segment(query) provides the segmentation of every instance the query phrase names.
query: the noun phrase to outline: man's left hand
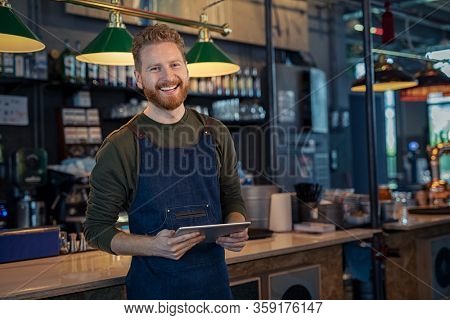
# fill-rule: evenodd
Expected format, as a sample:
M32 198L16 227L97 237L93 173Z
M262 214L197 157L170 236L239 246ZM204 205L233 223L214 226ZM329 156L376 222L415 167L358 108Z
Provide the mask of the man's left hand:
M232 251L236 252L240 252L245 246L248 239L248 230L247 228L243 231L239 232L230 234L229 236L217 238L216 243L226 249Z

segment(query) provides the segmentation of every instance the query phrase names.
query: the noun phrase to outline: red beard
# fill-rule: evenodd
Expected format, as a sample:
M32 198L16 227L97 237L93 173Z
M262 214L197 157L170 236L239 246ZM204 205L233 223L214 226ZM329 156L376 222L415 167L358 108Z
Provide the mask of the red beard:
M188 92L188 88L186 84L178 76L176 81L161 81L156 84L155 89L151 88L143 88L144 93L148 100L156 106L162 109L173 110L180 106L185 100L187 96ZM178 84L178 94L168 96L163 94L160 89L163 87L170 87Z

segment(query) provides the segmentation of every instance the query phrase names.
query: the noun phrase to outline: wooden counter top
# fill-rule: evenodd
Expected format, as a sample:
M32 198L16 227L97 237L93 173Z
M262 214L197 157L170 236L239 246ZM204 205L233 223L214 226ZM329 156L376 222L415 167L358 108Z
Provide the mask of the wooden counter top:
M395 231L407 231L434 226L441 225L446 223L450 223L450 214L441 214L437 215L425 214L409 214L408 216L407 223L401 223L400 220L396 222L392 222L383 224L383 229L390 231L390 230Z
M129 256L115 256L99 251L87 252L4 264L0 264L0 299L36 299L45 298L111 286L124 284L131 259ZM339 231L317 235L301 233L276 233L270 238L250 241L241 253L226 251L227 264L233 264L280 255L330 246L357 240L368 239L381 230L363 229L351 229L344 231Z
M259 259L276 255L280 255L319 248L348 242L371 238L373 234L380 232L382 230L364 229L350 229L343 231L338 231L320 234L312 234L291 232L287 233L274 233L271 238L249 241L247 245L242 251L238 253L226 251L226 256L227 264L231 264L236 263Z

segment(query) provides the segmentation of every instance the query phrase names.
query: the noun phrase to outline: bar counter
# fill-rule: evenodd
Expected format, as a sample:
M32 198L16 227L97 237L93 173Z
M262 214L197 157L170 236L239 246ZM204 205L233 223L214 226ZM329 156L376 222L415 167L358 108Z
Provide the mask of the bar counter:
M395 254L386 258L386 298L390 300L395 299L442 299L446 294L449 295L450 291L438 287L434 279L436 279L436 270L440 269L445 270L445 266L436 266L436 254L440 249L440 245L450 245L450 214L409 214L408 218L406 223L396 222L385 223L383 226L386 244ZM435 243L434 239L440 239L445 236L445 239Z
M118 298L124 298L124 283L131 259L129 256L115 256L99 251L86 252L4 264L0 265L0 299L92 298L84 292L96 292L95 298L111 299ZM364 229L351 229L344 231L338 231L322 234L290 233L276 233L270 238L249 241L247 245L242 252L238 253L227 251L226 256L231 282L272 272L301 265L314 264L320 264L322 268L321 273L326 276L321 279L322 292L321 298L325 299L330 298L343 299L342 276L342 244L348 242L369 239L382 230ZM266 288L265 280L261 276L262 288ZM263 292L261 298L268 298ZM330 270L335 274L330 276Z
M432 214L409 214L406 222L402 223L399 221L395 222L391 222L383 224L383 229L391 231L408 231L430 227L442 225L443 224L450 223L450 214L438 214L440 215Z

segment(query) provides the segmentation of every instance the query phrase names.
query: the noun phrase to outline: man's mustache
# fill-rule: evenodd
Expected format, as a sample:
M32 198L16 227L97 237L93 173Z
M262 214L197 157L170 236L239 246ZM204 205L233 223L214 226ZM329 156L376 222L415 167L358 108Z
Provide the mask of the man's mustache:
M182 83L181 79L176 79L178 80L174 80L162 81L157 83L156 88L159 89L166 87L169 87L181 85Z

